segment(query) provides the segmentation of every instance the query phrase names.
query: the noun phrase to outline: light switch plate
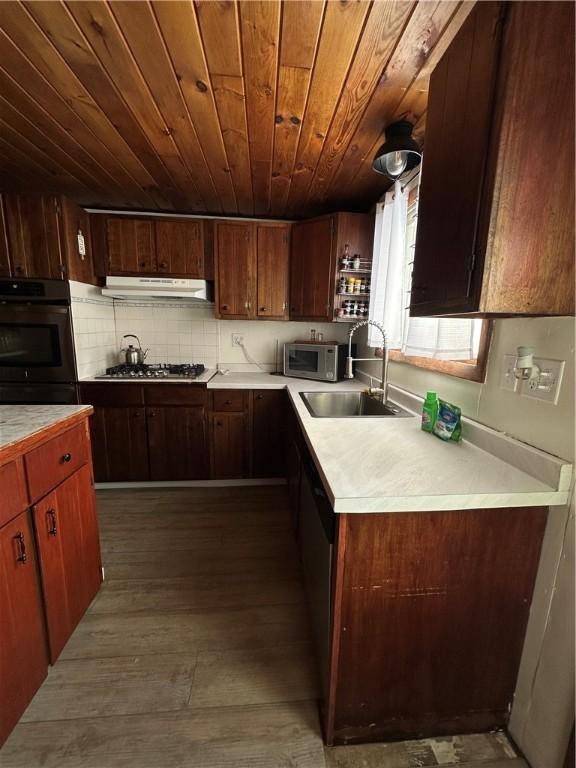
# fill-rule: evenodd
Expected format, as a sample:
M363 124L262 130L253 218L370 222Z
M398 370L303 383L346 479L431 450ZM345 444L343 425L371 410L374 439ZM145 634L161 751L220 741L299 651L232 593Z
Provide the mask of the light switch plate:
M502 365L500 373L500 388L512 392L516 392L518 387L518 381L514 375L514 371L516 356L509 354L504 354L502 361Z
M521 382L520 395L544 401L553 404L557 404L566 361L553 360L534 357L534 362L540 369L540 375L532 380Z

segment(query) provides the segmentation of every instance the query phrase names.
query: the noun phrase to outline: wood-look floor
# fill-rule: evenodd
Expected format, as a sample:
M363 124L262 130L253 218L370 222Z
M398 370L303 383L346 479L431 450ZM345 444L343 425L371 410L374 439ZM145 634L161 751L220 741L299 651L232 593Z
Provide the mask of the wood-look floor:
M527 768L525 762L516 756L503 734L482 734L381 745L323 748L316 703L317 684L298 559L290 531L286 493L283 487L266 486L244 488L98 492L98 504L106 582L0 754L0 768L408 768L457 765L461 768Z

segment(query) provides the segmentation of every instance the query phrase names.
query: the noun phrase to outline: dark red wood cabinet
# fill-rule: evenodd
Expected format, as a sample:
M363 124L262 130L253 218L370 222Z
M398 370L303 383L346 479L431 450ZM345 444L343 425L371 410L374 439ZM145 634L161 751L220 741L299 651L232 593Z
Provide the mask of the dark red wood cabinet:
M215 223L216 316L221 318L287 320L288 316L289 250L291 224L260 222L256 224L223 221Z
M0 746L3 744L47 675L48 661L42 600L38 578L33 534L28 511L21 513L10 522L0 528L0 612L1 620L0 643L0 688L1 692L0 719Z
M181 406L152 406L147 408L146 417L148 432L148 444L151 480L205 479L208 475L208 464L205 416L204 405Z
M100 587L101 579L101 562L95 501L92 485L91 469L89 465L85 465L34 506L33 511L47 621L51 663L55 663L64 646Z
M141 481L149 479L146 414L144 406L114 406L98 405L95 410L90 422L94 474L96 482Z
M35 435L18 453L9 445L0 458L4 463L0 467L0 498L7 499L0 513L0 708L0 746L8 736L46 676L49 662L54 663L97 592L102 580L100 550L87 424L85 420L62 431L49 427L45 434ZM61 455L62 446L74 446L69 454ZM59 472L60 463L72 469Z
M418 223L412 280L411 314L417 316L464 315L565 315L574 313L574 101L574 5L570 3L513 3L478 2L431 74L427 108L425 154L419 197Z
M285 477L286 415L288 405L286 392L282 390L253 390L252 395L252 473L253 477Z
M374 225L374 217L369 214L340 212L333 214L299 222L292 225L292 232L290 262L290 318L296 320L333 321L335 314L335 303L338 263L347 246L350 255L359 254L364 262L371 260Z
M178 275L184 275L191 278L199 278L204 277L204 252L203 221L171 221L155 220L156 257L157 269L159 273Z

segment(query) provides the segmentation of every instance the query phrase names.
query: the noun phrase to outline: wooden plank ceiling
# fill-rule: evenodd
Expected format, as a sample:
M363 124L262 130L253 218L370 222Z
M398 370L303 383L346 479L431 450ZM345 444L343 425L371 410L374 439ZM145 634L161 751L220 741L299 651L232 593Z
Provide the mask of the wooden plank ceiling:
M386 124L405 115L416 124L416 136L423 138L429 74L472 8L473 2L368 0L232 0L116 1L89 0L82 2L0 2L0 170L3 189L66 194L81 204L99 207L299 218L334 210L365 210L382 194L388 183L370 169Z

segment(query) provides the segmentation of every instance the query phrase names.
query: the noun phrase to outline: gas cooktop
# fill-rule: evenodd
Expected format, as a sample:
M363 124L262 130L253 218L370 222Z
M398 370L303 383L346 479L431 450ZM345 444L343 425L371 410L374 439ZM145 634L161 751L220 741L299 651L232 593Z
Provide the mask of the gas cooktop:
M162 364L122 364L106 369L106 373L95 377L99 379L119 378L124 379L197 379L205 370L204 364L176 364L164 363Z

